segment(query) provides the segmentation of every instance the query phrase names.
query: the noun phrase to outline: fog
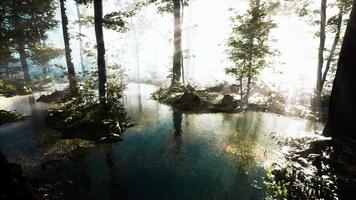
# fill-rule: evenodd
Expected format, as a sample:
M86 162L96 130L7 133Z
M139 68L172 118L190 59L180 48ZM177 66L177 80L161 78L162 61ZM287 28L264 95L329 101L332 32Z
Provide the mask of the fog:
M184 60L185 73L187 82L197 85L209 85L223 81L234 82L233 78L225 74L224 69L230 65L226 53L226 41L231 30L231 23L229 19L234 13L228 9L232 8L242 14L247 9L248 1L224 0L194 0L184 9L183 32L183 50L189 54ZM166 78L169 74L173 49L172 41L173 35L173 15L166 13L158 15L156 6L152 5L142 9L138 14L129 20L129 31L125 34L110 30L104 30L105 43L107 51L106 57L108 63L118 62L125 70L130 80L138 80L138 71L140 71L140 79L151 79L155 82L169 82ZM281 53L273 59L273 64L261 72L261 81L269 85L288 93L288 96L295 96L301 93L311 92L314 88L316 76L318 38L314 36L319 26L312 26L305 18L299 17L287 10L276 13L273 18L277 26L272 32L272 36L275 42L271 45ZM76 71L81 71L79 59L79 42L73 37L78 31L78 25L73 22L78 19L74 1L67 1L68 14L70 22L71 44ZM111 1L104 1L104 13L129 8L133 1ZM60 27L49 34L48 42L54 44L59 47L63 47L63 41ZM83 34L85 34L84 43L89 41L95 45L94 27L83 27ZM93 8L81 6L79 10L86 15L93 15ZM89 67L94 60L86 59L86 63ZM58 20L61 16L57 12Z

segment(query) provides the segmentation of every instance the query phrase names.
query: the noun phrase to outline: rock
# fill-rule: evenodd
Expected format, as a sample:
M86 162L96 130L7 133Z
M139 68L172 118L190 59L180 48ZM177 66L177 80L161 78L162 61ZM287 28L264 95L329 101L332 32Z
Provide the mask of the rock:
M121 136L117 134L113 133L109 134L111 135L105 136L99 139L99 143L112 143L119 142L123 140Z
M235 101L233 97L230 95L224 95L224 96L220 103L220 106L227 108L236 108L237 106L237 101Z
M189 84L187 84L186 87L187 88L189 92L194 92L195 91L194 87L193 87Z
M201 105L201 98L197 95L193 93L189 93L185 92L178 100L177 99L176 106L182 109L191 109L193 108Z
M58 91L56 90L52 93L48 95L41 95L37 100L37 102L52 103L63 103L67 97L69 93L68 94L68 89L67 89L63 91Z

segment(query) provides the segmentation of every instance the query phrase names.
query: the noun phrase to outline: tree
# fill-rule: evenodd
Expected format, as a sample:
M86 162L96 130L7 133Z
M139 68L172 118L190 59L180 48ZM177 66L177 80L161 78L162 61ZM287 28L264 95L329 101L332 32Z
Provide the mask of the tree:
M322 89L321 84L322 74L324 59L325 40L326 36L325 34L326 26L326 6L327 0L321 0L320 19L320 27L319 38L320 40L318 52L318 60L317 73L316 90L316 94L314 106L314 111L320 112L321 94Z
M162 13L163 12L168 12L173 13L174 19L174 27L173 44L174 48L173 57L172 75L171 86L174 86L180 83L182 75L183 69L183 63L182 40L182 28L183 14L183 10L184 6L188 5L189 0L152 0L152 2L155 2L158 6L158 11Z
M79 39L79 44L80 58L80 62L82 70L82 72L83 74L86 70L86 68L84 64L83 52L83 48L82 33L82 24L81 19L80 6L77 2L76 7L76 8L78 19L78 23Z
M62 49L53 47L53 46L41 44L37 44L31 51L31 59L35 65L42 67L43 75L46 76L48 75L49 65L48 65L51 60L54 59L61 57L64 53L64 50Z
M94 13L95 31L97 46L97 65L98 71L99 89L99 93L100 105L102 110L105 110L106 106L107 91L106 88L106 77L105 56L105 48L103 34L103 15L102 0L94 0Z
M76 3L80 4L84 4L86 5L93 2L94 6L94 22L91 17L87 17L86 20L83 20L83 23L90 24L94 23L96 39L97 57L98 84L100 107L103 113L106 112L107 106L107 79L105 59L105 46L103 32L103 27L121 32L127 32L127 27L125 26L129 23L126 20L136 14L136 12L148 3L139 2L135 4L131 10L122 12L122 11L115 12L109 13L103 16L103 11L102 0L76 0Z
M356 117L355 113L356 109L356 62L356 57L353 55L356 55L356 38L354 33L356 32L356 2L354 2L352 8L350 16L342 45L341 50L339 57L337 69L332 90L329 108L329 113L327 122L323 133L337 137L344 136L356 139L356 124L355 126Z
M47 38L47 31L53 29L58 24L54 17L56 6L52 0L19 0L17 1L5 0L0 1L0 5L2 16L1 30L8 30L3 33L3 38L11 42L7 44L19 54L20 60L25 81L29 83L31 79L30 77L29 68L27 61L31 51L36 45Z
M173 39L174 43L173 64L173 69L172 74L173 72L172 82L172 86L173 86L179 83L181 78L182 60L182 40L181 13L181 9L182 5L180 0L173 0L174 20L174 35Z
M227 42L228 50L228 58L232 61L233 65L232 67L226 68L226 73L235 76L237 81L239 82L241 100L244 106L248 106L250 91L255 78L258 76L259 71L269 64L266 60L267 56L273 55L276 52L269 46L271 29L275 27L275 25L272 20L268 18L268 12L272 11L275 7L275 4L271 4L261 3L260 0L250 0L250 6L246 13L242 15L237 15L231 18L233 25L231 35Z
M352 5L352 0L336 0L336 2L327 6L327 0L321 0L320 19L320 30L318 35L320 40L318 52L318 58L317 77L314 103L313 107L314 111L319 112L321 107L321 99L327 77L330 71L331 65L334 59L335 54L339 44L340 39L340 35L342 30L344 15L349 13ZM334 38L332 46L328 50L325 46L326 36L328 27L330 34L334 34ZM335 15L327 19L326 16L327 9L331 9L335 6L338 10L338 14ZM324 56L324 52L329 52L328 56Z
M70 41L68 30L68 19L66 14L65 1L66 0L60 0L60 7L61 13L62 27L63 35L65 50L66 63L68 72L69 84L70 89L73 94L76 93L77 88L76 77L74 66L71 59L71 51L70 44L69 39Z

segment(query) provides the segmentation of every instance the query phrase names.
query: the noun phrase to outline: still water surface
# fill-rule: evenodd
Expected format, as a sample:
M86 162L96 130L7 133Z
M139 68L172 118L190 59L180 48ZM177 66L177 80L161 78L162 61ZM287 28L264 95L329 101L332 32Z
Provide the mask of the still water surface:
M126 94L123 101L132 122L139 125L127 130L123 136L124 141L113 144L96 144L84 141L61 139L60 134L45 126L43 119L48 105L34 101L40 94L0 99L0 109L11 109L20 111L32 116L23 121L0 127L0 147L9 160L23 165L26 175L33 180L45 181L53 185L57 193L62 193L60 198L67 199L174 199L264 199L265 189L263 185L263 178L266 173L265 168L267 164L279 158L275 154L276 144L267 133L274 132L292 134L317 131L321 129L321 124L316 124L311 121L265 113L251 112L236 114L183 114L169 107L151 100L150 95L154 90L154 86L139 84L129 84ZM43 163L54 159L62 161L43 168Z

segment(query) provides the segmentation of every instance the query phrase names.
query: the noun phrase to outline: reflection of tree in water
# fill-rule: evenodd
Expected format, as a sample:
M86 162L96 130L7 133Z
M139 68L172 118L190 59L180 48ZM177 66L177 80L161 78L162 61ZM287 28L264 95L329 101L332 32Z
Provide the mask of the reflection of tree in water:
M175 136L180 136L182 131L182 113L179 111L174 110L173 113L173 123L175 131Z
M32 94L28 96L28 100L30 111L30 113L32 117L36 117L36 103L35 98L33 94Z
M110 191L109 191L111 198L112 199L116 199L119 197L123 199L127 199L127 193L125 187L128 187L124 183L119 180L118 166L116 165L115 164L115 153L114 148L115 146L111 144L107 144L109 145L105 145L104 149L105 153L106 162L108 169L108 174L110 178L109 185Z
M174 153L177 160L180 160L181 153L182 137L181 139L182 129L182 112L174 110L173 111L173 122L174 132L175 146Z
M75 199L89 199L92 197L91 194L91 180L87 176L84 169L86 168L85 162L85 158L86 154L87 153L86 148L81 148L79 142L80 144L80 140L79 139L75 142L77 142L77 146L76 150L72 153L72 159L74 163L73 167L73 171L74 187L73 191L75 195Z
M141 91L141 84L138 84L138 120L141 120L143 112L142 100Z
M244 137L238 132L234 131L230 134L229 138L229 142L226 148L226 151L232 154L235 162L241 174L248 174L252 166L254 165L256 157L256 142L252 139L249 137Z
M247 114L242 115L241 117L233 118L229 115L225 115L223 119L224 129L227 133L227 140L226 151L232 155L235 162L240 171L241 175L250 173L249 172L256 163L257 160L263 159L264 155L263 150L257 146L257 141L258 137L261 133L262 129L262 119L260 115L255 115L253 112L251 115ZM230 124L235 127L226 127ZM235 129L237 131L231 131ZM232 120L236 119L236 121Z

